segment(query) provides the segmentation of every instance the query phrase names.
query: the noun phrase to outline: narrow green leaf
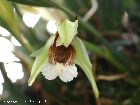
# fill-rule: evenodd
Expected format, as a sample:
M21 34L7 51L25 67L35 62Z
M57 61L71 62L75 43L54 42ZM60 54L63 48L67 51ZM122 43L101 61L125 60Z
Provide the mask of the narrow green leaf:
M40 49L34 52L29 56L34 57L36 57L41 54L42 51L43 53L43 48L40 48Z
M7 29L23 46L23 48L24 46L26 50L30 53L34 50L33 46L31 46L30 42L21 31L20 22L21 22L20 20L16 15L14 11L14 9L10 2L9 2L6 0L0 0L0 11L1 9L0 16L0 25Z
M7 1L12 1L18 3L26 5L38 6L47 7L45 6L49 7L53 7L49 5L51 4L47 3L42 2L44 1L36 0L9 0ZM46 0L46 2L47 2L47 1Z
M96 98L98 98L99 94L96 84L93 74L92 69L92 65L90 61L85 47L82 41L77 37L75 39L74 37L73 44L74 48L75 46L76 52L76 64L77 64L82 68L90 82L91 82L92 88L95 94Z
M111 52L104 46L105 47L100 47L90 43L86 41L84 41L84 43L87 49L94 52L95 54L104 58L114 65L121 71L121 70L125 70L124 66L119 62L115 59Z

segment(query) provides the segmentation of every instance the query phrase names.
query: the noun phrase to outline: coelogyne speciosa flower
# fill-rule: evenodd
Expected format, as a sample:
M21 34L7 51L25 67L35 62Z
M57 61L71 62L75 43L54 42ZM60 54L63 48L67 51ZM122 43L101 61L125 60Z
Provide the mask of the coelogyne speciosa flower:
M78 74L77 69L78 68L74 65L76 64L80 66L83 70L91 83L94 93L95 91L95 95L97 98L99 94L96 85L93 75L92 70L92 66L90 61L85 47L81 39L77 37L76 37L78 25L78 20L75 20L75 22L72 22L68 20L64 20L61 24L61 22L56 22L57 32L57 33L48 39L48 40L45 46L39 50L33 53L32 56L36 58L32 68L31 75L28 82L28 85L31 86L40 72L42 72L43 75L46 79L51 80L56 79L54 78L59 77L62 81L67 82L71 81L75 76L76 78Z
M44 66L42 70L42 74L44 75L46 79L50 80L55 79L58 75L62 81L66 82L70 81L75 77L77 77L77 69L75 65L76 52L74 47L70 44L66 47L63 45L57 46L56 44L58 37L59 39L59 35L57 32L52 46L49 48L48 53L48 60Z

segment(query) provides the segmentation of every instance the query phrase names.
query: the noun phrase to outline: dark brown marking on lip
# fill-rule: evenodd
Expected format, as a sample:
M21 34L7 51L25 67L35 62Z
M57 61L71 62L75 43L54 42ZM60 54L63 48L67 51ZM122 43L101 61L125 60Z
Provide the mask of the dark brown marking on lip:
M65 45L57 46L56 48L56 41L59 36L59 35L57 32L56 35L53 45L49 48L49 52L48 53L49 59L48 59L50 63L55 64L58 62L59 63L63 63L65 65L71 65L75 64L76 51L74 47L71 45L70 45L67 47L63 46Z

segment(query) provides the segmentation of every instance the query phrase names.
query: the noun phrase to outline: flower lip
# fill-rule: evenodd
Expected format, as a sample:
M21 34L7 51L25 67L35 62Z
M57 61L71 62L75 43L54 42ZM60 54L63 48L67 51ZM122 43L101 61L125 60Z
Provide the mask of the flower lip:
M42 70L42 73L45 78L49 80L51 80L55 79L58 75L60 79L65 82L70 82L75 76L76 78L78 74L76 66L75 67L76 51L75 49L71 44L67 47L66 48L63 44L59 46L56 46L56 42L59 37L59 35L60 34L56 33L54 41L50 48L49 47L48 54L48 60L45 64Z
M55 38L54 41L53 45L49 48L48 55L48 62L52 64L61 63L64 65L71 65L75 64L75 61L76 53L75 49L71 44L67 47L63 46L65 45L56 46L56 41L59 37L59 34L57 33Z
M63 65L62 63L50 64L48 61L44 66L43 70L42 71L43 76L47 79L50 80L52 80L56 78L57 77L58 77L64 82L68 82L72 81L75 77L77 77L78 74L77 69L75 65L69 65L71 66L67 65Z

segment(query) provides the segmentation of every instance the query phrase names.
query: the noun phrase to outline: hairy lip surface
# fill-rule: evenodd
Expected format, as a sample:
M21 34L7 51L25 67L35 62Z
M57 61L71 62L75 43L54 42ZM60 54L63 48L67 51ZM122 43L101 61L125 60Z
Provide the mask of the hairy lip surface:
M58 46L57 47L53 45L49 48L49 54L48 52L49 58L49 62L53 64L57 63L55 62L62 63L65 65L71 65L75 64L75 60L76 52L73 46L71 45L70 45L66 48L64 45Z
M71 45L70 45L67 47L63 46L65 45L57 46L56 45L56 41L59 36L59 35L57 32L53 45L49 48L48 55L49 59L48 59L50 63L55 64L58 62L59 63L63 63L65 65L71 65L75 64L76 51L75 48Z

